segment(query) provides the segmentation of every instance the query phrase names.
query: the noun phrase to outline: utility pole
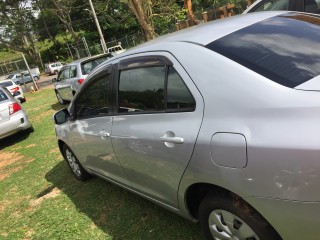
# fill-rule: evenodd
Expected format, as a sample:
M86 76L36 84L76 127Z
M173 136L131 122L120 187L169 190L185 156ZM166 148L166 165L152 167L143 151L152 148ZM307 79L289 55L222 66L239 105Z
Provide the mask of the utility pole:
M25 55L24 57L24 53L22 53L22 56L28 71L30 75L30 77L32 80L34 87L35 85L35 90L38 91L39 90L37 84L32 76L32 74L27 61L26 60Z
M105 42L104 37L102 33L98 19L96 15L96 13L92 3L92 0L89 0L90 5L91 9L91 12L95 21L96 26L101 40L103 52L106 53L107 51L107 47Z

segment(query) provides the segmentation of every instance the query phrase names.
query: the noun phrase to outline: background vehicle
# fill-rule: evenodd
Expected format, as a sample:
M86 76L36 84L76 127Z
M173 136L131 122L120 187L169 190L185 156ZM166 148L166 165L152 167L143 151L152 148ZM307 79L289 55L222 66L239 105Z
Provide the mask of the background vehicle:
M112 57L112 54L108 53L106 54L96 55L96 56L85 58L80 59L70 63L62 68L59 73L57 78L53 79L55 91L58 100L62 105L67 101L71 101L74 95L87 76L93 69L106 60Z
M67 110L59 111L54 117L56 124L55 128L60 150L76 178L83 181L93 174L111 181L187 218L199 221L207 239L284 240L318 240L320 233L320 190L320 166L319 162L320 148L320 70L319 66L320 52L320 15L290 12L264 12L243 15L209 23L164 36L137 47L102 64L89 75Z
M275 11L284 10L295 11L313 13L319 14L320 12L320 0L257 0L242 13L244 14L253 12L266 11Z
M23 85L23 83L28 83L33 81L29 73L23 72L21 73L16 73L8 75L7 79L14 81L17 85ZM38 81L40 79L40 75L36 74L32 74L33 79L36 81Z
M7 89L12 95L22 103L26 101L26 97L25 99L24 94L20 86L15 83L14 81L10 80L4 80L0 81L0 86Z
M53 63L46 63L45 66L45 72L49 75L54 75L58 74L58 73L63 66L64 65L60 62L55 62Z
M10 94L8 90L0 86L0 140L15 133L24 130L33 131L33 129L26 112L17 100Z

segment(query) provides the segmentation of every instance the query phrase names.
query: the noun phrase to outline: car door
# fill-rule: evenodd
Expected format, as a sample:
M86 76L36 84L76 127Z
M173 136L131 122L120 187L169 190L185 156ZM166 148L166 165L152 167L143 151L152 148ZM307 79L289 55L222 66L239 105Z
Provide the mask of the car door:
M84 88L73 102L71 108L76 120L70 124L72 144L72 148L75 154L85 167L97 175L128 186L131 186L129 179L115 155L113 149L110 138L112 125L112 118L109 105L109 101L111 89L110 79L111 77L111 71L107 69L96 75L85 84Z
M125 59L119 62L116 80L117 98L116 107L118 114L113 118L112 137L113 146L116 155L129 176L133 188L140 193L178 209L177 192L180 180L186 168L191 157L203 117L203 101L201 96L191 79L176 59L168 53L161 53L157 55L151 54L139 55Z
M61 97L65 100L72 100L73 96L70 83L72 80L72 76L74 75L74 71L72 67L73 66L67 66L60 70L57 78L57 82L55 85L55 89L59 92Z

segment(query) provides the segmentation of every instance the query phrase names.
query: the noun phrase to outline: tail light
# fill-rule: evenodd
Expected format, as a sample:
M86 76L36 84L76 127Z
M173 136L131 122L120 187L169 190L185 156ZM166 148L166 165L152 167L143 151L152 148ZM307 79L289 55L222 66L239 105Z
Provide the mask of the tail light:
M19 87L13 87L15 88L11 88L12 93L13 92L15 92L19 91Z
M80 84L82 84L84 81L84 79L79 79L78 82Z
M23 109L21 107L18 103L13 103L9 105L9 114L11 115Z

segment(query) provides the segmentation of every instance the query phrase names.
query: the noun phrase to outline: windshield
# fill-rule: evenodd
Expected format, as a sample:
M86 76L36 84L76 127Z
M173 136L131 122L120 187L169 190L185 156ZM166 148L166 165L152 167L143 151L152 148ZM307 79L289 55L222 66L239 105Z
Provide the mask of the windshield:
M95 68L100 64L108 59L112 57L112 55L104 55L102 56L97 58L81 63L81 70L83 75L87 75L88 74Z
M11 75L8 75L7 79L13 79L15 75L13 74L9 74Z

